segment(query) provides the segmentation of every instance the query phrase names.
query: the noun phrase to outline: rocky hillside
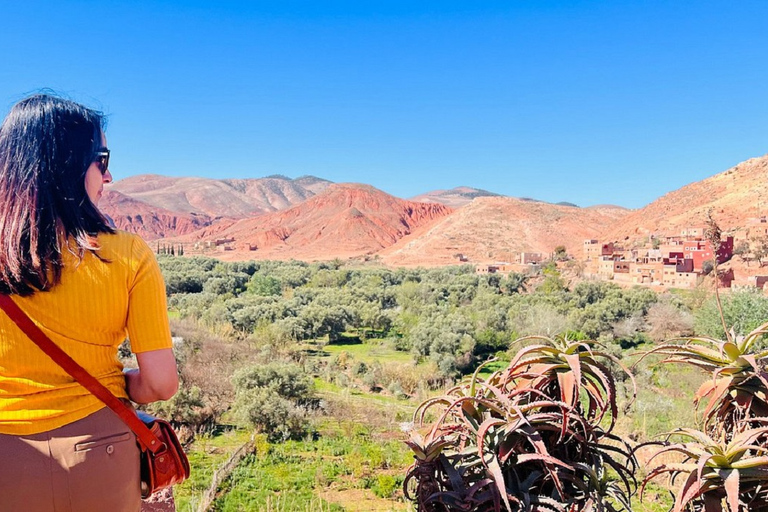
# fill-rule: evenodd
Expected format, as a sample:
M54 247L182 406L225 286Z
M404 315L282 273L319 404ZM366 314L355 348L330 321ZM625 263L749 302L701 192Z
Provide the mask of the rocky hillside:
M633 212L606 229L601 235L602 239L619 241L640 239L654 233L675 234L687 227L693 227L704 224L708 210L712 209L713 217L724 230L745 232L749 225L749 219L768 215L768 155L758 158L754 158L741 163L728 170L698 182L692 183L665 195L643 208Z
M228 259L287 259L322 260L372 255L423 227L449 215L453 211L444 205L412 202L399 199L367 185L351 184L333 184L322 192L300 204L286 210L221 225L215 224L176 240L190 244L218 239L232 239L228 245L232 250L220 252L221 257Z
M294 180L281 176L238 180L216 180L197 178L173 178L149 175L137 176L118 182L107 191L101 205L120 228L140 233L147 239L166 238L200 248L219 239L233 239L225 252L221 246L215 254L225 259L302 259L313 260L355 257L376 257L391 265L443 265L459 263L457 255L462 254L473 263L514 260L520 252L550 252L558 245L564 245L571 254L580 254L584 238L621 241L642 239L653 233L674 234L687 227L701 225L709 208L724 229L745 235L753 224L750 219L768 215L768 156L748 160L724 172L673 191L641 209L632 211L606 204L587 208L506 197L467 187L436 191L417 196L421 202L398 199L367 185L331 183L308 175Z
M435 224L417 236L404 239L381 253L382 258L386 263L398 266L458 264L457 254L463 254L471 262L511 261L521 252L540 252L548 254L558 245L564 245L570 254L581 254L583 239L592 238L626 216L630 211L616 207L581 208L549 204L506 197L480 197Z
M222 180L188 177L170 177L155 175L137 175L117 182L107 187L106 199L99 205L115 222L121 229L139 233L147 239L167 237L185 234L194 229L209 225L217 219L243 219L289 208L304 201L327 188L331 182L310 176L305 176L295 180L282 176L272 176L258 179Z
M176 236L192 232L200 229L211 224L212 217L202 214L181 212L150 205L134 199L114 190L106 190L99 204L100 208L114 221L116 227L123 230L139 234L146 240Z
M312 177L306 177L295 180L282 176L273 176L257 179L221 180L191 177L170 177L155 175L139 175L120 180L109 188L147 204L175 211L204 214L214 217L225 217L240 218L284 209L299 203L327 188L330 182Z

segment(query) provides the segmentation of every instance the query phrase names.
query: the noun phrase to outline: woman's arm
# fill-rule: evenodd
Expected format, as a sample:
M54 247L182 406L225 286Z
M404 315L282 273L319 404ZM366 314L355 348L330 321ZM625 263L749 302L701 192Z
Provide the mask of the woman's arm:
M168 400L178 391L178 379L176 363L172 349L159 349L136 354L139 368L125 371L126 385L126 390L129 397L133 402L144 404L160 400Z

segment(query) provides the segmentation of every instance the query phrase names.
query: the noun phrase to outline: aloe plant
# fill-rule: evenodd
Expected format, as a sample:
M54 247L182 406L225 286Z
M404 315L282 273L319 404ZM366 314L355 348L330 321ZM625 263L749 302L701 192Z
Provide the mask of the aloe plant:
M433 512L466 510L567 512L591 510L607 512L629 510L629 498L634 489L634 455L627 444L611 433L617 413L615 381L610 371L598 358L614 359L599 350L595 342L532 337L538 344L523 348L506 369L494 373L485 380L479 377L482 366L467 380L441 396L427 400L418 407L414 417L415 425L424 425L428 412L438 413L422 443L409 442L417 460L408 474L407 481L417 480L416 500L420 510ZM431 459L441 468L428 476L420 474L425 444L433 443L442 438L438 455ZM609 466L619 478L608 479ZM610 421L602 421L610 413Z
M437 461L445 447L452 443L445 435L436 435L432 432L425 438L416 431L412 429L408 431L409 439L405 441L414 453L415 462L408 470L403 485L404 494L409 499L413 499L409 493L409 483L414 477L417 481L415 498L419 511L430 511L437 510L434 505L429 502L429 497L438 492L444 485L441 485L444 476L441 471L441 467Z
M716 440L707 434L693 429L681 428L666 435L687 438L689 442L667 443L651 457L651 461L664 454L676 453L682 455L682 461L663 463L650 469L641 486L641 496L647 482L663 474L668 474L672 483L680 476L685 480L678 491L672 512L682 512L686 510L702 510L706 512L722 512L724 503L730 512L748 511L763 512L768 511L768 449L760 440L768 436L768 427L762 426L737 433L729 440ZM759 418L758 422L765 422L766 418Z
M571 408L581 407L580 399L582 392L586 395L588 406L585 415L591 421L599 424L606 412L610 412L611 423L609 430L614 426L618 412L615 382L608 367L596 358L601 358L614 362L632 381L633 398L636 385L632 373L615 357L600 349L600 345L592 340L575 341L562 336L551 338L540 336L528 336L517 341L528 341L541 342L524 348L518 352L503 375L505 381L540 391L551 397L557 397Z

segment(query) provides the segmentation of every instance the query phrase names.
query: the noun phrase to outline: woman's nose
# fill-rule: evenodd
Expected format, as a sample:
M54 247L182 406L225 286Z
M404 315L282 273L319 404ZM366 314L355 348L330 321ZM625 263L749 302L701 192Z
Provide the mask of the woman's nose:
M103 182L106 183L111 183L113 180L113 178L108 168L107 170L103 175Z

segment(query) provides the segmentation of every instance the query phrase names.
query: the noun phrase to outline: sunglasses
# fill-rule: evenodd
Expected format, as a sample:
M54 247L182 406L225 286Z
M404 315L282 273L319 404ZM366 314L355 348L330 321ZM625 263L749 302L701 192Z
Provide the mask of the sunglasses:
M99 169L102 175L105 175L109 168L110 150L106 148L101 148L95 152L94 155L93 161L98 163Z

